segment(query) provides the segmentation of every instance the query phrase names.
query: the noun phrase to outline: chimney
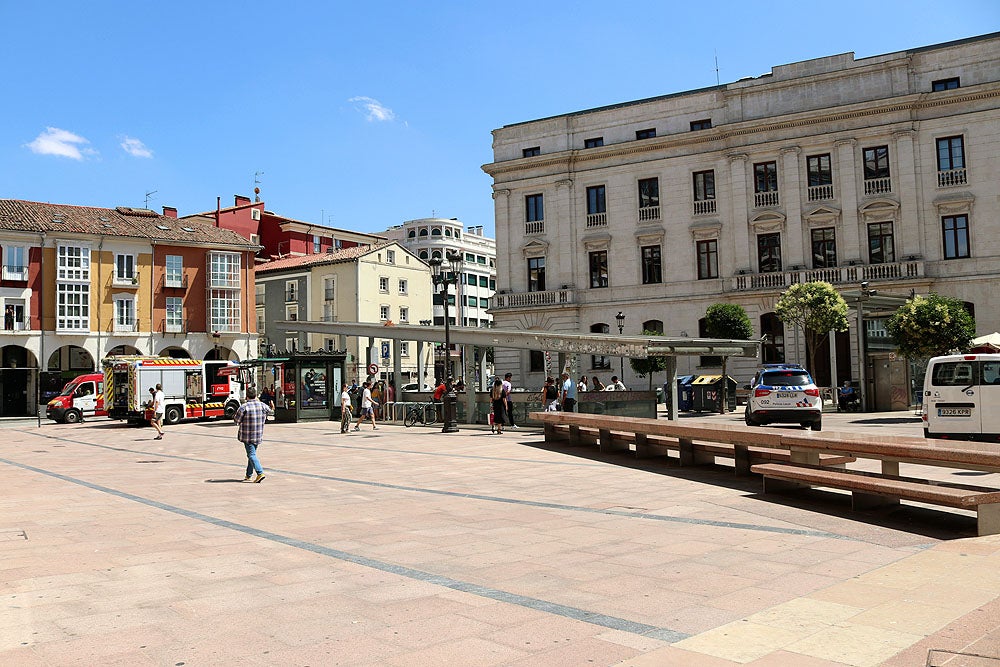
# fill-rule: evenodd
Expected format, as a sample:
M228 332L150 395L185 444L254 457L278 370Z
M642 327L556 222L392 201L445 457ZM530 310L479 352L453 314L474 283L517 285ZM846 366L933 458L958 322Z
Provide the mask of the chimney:
M176 207L168 206L162 206L163 216L174 219L178 219L178 211Z
M247 205L251 203L250 197L240 195L236 194L238 195L234 195L235 201L235 206Z

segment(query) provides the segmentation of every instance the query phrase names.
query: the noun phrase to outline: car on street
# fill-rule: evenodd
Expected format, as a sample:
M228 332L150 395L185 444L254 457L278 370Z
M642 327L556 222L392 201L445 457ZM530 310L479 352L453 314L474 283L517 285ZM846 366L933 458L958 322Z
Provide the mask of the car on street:
M799 364L766 364L757 371L752 381L745 411L745 421L748 426L761 426L773 423L798 423L804 428L820 431L822 427L822 412L823 402L819 390L810 374Z

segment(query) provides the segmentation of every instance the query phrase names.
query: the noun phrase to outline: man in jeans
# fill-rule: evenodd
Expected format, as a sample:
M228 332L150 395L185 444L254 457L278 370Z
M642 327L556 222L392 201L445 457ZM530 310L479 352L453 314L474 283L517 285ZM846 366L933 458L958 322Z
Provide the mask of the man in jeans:
M261 482L265 477L257 455L257 448L261 445L266 417L272 413L271 408L258 400L256 388L252 386L246 390L247 401L235 412L234 421L238 427L237 438L244 444L248 461L244 481L250 481L252 474L256 472L255 484Z
M562 389L561 394L562 408L564 412L573 412L576 404L577 388L575 383L568 372L563 372L561 376L562 380Z
M513 388L512 385L512 373L509 372L505 374L502 384L505 398L507 416L509 423L511 429L517 430L518 428L514 420L513 400L511 394Z

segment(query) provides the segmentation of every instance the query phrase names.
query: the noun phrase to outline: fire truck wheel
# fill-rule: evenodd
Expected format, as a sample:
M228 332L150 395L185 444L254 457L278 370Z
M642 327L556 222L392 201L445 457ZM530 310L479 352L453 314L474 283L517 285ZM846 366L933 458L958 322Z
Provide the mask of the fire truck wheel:
M229 419L233 418L239 408L239 403L236 401L231 401L225 404L225 417Z
M179 407L175 406L171 406L166 409L164 417L164 423L172 425L177 424L181 418L181 412Z
M73 424L77 423L81 421L81 414L77 410L71 409L66 412L64 416L63 421L68 424Z

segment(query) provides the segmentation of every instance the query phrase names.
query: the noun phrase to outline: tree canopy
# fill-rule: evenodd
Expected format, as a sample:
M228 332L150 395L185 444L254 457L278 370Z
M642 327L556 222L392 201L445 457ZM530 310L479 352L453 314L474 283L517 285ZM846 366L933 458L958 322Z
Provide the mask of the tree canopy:
M706 334L713 338L748 340L754 335L752 322L744 309L737 304L725 303L717 303L710 306L706 311Z
M775 313L782 322L802 328L806 336L809 358L809 370L814 372L816 351L831 331L846 331L849 326L847 317L848 305L841 295L828 282L817 281L805 283L798 283L789 287L779 299L775 307Z
M933 293L926 296L915 296L910 299L893 314L886 323L886 330L902 355L908 358L924 358L968 350L975 335L975 320L968 312L963 302L955 298L945 297Z

